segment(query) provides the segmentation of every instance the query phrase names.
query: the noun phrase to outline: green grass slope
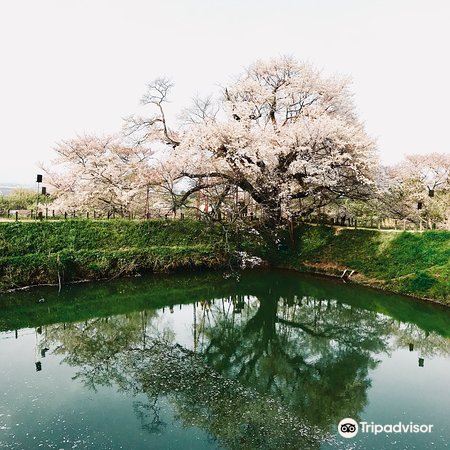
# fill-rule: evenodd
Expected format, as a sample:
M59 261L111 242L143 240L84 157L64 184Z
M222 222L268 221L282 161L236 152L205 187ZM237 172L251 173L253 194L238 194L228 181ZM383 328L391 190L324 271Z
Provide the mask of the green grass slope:
M330 227L300 226L295 233L295 246L290 242L288 237L284 236L285 245L278 245L278 250L265 252L276 265L337 275L341 275L344 269L356 270L352 278L359 282L405 294L438 300L450 305L450 232L440 231L430 231L422 233L404 232L400 233L371 230L339 229Z
M222 268L228 261L227 250L242 250L266 259L272 266L339 275L347 268L356 271L351 280L400 293L437 300L450 305L450 232L440 231L394 233L375 230L361 230L303 225L298 227L291 237L287 231L281 232L274 237L272 231L245 229L229 232L229 246L225 244L223 228L198 221L166 221L162 220L140 221L115 220L105 221L69 220L49 222L0 223L0 290L29 285L74 281L88 279L115 278L140 272L163 272L204 268Z
M150 272L163 272L186 269L218 267L225 263L226 257L221 247L221 233L219 228L211 227L196 221L145 221L139 222L122 220L100 221L76 221L9 223L0 223L0 290L37 284L55 284L60 279L65 282L89 279L112 278L128 275L143 271Z

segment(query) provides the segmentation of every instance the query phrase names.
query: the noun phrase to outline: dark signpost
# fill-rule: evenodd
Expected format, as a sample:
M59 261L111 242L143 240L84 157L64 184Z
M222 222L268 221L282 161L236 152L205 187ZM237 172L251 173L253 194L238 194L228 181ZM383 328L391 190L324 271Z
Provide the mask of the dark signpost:
M37 185L37 189L36 206L36 219L38 216L39 199L40 189L40 184L41 184L43 180L43 176L41 174L37 174L36 181Z

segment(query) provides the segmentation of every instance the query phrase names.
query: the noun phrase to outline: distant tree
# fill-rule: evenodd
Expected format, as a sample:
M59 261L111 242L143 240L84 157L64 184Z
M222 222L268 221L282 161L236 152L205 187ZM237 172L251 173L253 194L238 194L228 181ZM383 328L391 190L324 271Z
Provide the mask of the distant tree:
M33 190L21 188L17 188L12 190L8 195L0 196L0 209L5 210L20 210L29 209L33 207L36 203L36 194Z
M127 146L119 139L112 136L100 137L86 135L62 142L55 148L58 158L55 162L60 171L46 170L51 184L55 187L57 198L55 205L62 208L97 209L111 212L136 210L143 211L145 207L147 191L151 185L156 183L155 174L151 167L150 162L153 153L150 149L140 146Z
M407 155L403 161L393 168L393 173L396 180L412 191L414 191L418 198L424 199L424 196L433 197L435 192L444 191L450 189L450 154L436 153L430 153L419 155Z
M409 155L399 164L386 170L382 179L379 200L379 208L391 217L417 222L421 219L436 223L444 223L450 219L450 155L434 153L419 155Z

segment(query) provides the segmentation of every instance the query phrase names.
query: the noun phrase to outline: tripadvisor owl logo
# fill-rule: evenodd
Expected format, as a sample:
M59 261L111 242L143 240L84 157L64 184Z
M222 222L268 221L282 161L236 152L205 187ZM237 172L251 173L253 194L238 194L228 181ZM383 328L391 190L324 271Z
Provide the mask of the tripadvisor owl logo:
M390 434L391 433L431 433L434 426L433 424L417 424L412 422L406 423L399 422L394 424L379 424L372 422L367 422L363 421L358 424L353 418L343 418L338 425L338 431L341 436L345 438L352 438L356 436L359 431L364 434L368 433L376 435L382 433Z
M351 438L355 437L358 432L358 428L359 428L358 424L354 419L350 418L344 418L339 422L338 427L338 431L341 436L345 438Z

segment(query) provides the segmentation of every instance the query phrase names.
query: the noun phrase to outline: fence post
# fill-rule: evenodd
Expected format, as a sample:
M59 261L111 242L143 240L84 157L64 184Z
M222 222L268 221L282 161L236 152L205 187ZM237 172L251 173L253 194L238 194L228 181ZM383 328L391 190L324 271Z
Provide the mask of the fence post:
M18 219L18 211L16 211L15 214L15 220L17 223Z
M67 210L64 214L64 218L66 221L67 217Z

